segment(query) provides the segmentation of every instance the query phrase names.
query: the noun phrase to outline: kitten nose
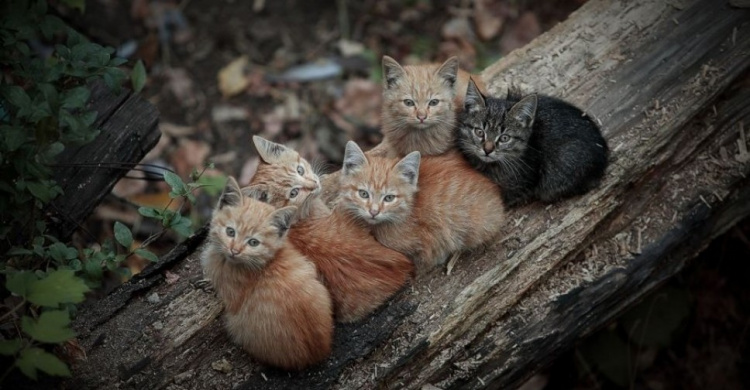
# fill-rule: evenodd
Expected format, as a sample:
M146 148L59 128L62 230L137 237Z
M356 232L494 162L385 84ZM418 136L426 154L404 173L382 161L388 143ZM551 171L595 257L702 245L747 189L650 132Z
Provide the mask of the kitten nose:
M425 119L426 121L427 115L427 114L420 115L418 112L417 115L416 115L420 122L421 123L423 123Z
M232 256L235 256L239 254L240 252L234 248L231 248L231 252Z
M369 212L373 218L379 214L379 210L375 209L370 209Z
M486 155L489 155L493 150L494 152L494 144L491 142L485 142L483 145L483 149Z

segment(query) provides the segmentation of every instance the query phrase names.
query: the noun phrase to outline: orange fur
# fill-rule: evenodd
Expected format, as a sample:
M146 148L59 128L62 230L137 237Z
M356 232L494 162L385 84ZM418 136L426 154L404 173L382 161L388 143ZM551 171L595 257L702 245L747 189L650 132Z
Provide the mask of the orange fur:
M293 199L287 197L298 176L295 171L288 170L283 162L261 164L257 172L263 177L253 177L251 186L241 189L244 194L264 201L276 207L285 207L292 201L299 206L298 221L291 228L288 236L291 243L317 266L319 275L331 293L337 320L344 322L352 322L360 319L376 309L402 287L413 273L413 265L407 257L378 243L366 227L359 224L343 211L330 212L319 199L319 190L300 194ZM296 153L288 149L287 154Z
M212 218L208 242L204 249L201 262L207 275L226 307L226 327L230 337L260 362L286 369L300 369L322 361L330 353L333 330L332 305L329 293L317 277L315 266L286 240L286 235L295 207L277 209L265 203L243 196L235 180L231 177Z
M495 237L504 219L504 209L499 190L495 184L471 167L458 152L453 151L440 156L425 157L420 160L419 152L412 152L401 160L381 157L366 156L353 142L348 142L341 180L341 198L339 204L362 220L371 224L372 231L377 240L385 246L406 254L412 258L420 272L426 271L442 263L452 254L484 244Z

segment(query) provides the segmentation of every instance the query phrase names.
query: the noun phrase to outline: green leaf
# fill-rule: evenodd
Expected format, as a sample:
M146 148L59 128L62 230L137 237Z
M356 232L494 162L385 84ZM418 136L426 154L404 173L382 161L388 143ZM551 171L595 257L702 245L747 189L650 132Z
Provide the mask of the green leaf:
M66 364L54 355L47 352L40 348L28 348L21 351L20 355L15 363L25 375L35 380L37 379L37 369L50 375L61 376L72 376Z
M76 87L64 92L62 98L62 107L69 109L75 109L84 107L88 101L90 97L90 91L88 87L84 86L79 86L81 87Z
M20 271L18 272L9 274L7 277L6 286L7 289L17 296L26 297L28 296L32 286L36 283L38 279L34 273L29 271Z
M21 349L22 345L22 340L19 338L8 340L0 340L0 355L11 356L17 353Z
M57 270L48 274L46 278L42 279L31 285L27 299L33 303L41 306L56 307L61 303L78 303L83 301L84 297L84 293L90 291L83 280L75 276L74 271L70 270Z
M70 260L74 259L78 257L78 252L75 248L69 247L62 243L58 242L49 246L48 251L50 256L59 263L63 264Z
M70 317L68 312L64 310L58 310L54 311L46 311L41 314L37 320L27 316L22 317L21 326L23 331L35 340L46 343L61 343L75 337L75 333L69 328L70 321Z
M0 91L7 101L18 108L27 110L31 108L32 101L26 92L22 87L15 85L10 85L8 86L4 86Z
M145 85L146 79L147 77L145 67L142 61L143 60L139 60L134 67L131 76L131 80L133 89L135 93L139 93Z
M7 151L15 151L28 140L28 134L25 129L19 126L0 126L0 130L3 134L5 143L5 147Z
M114 231L115 239L124 247L128 249L132 246L133 241L133 237L131 232L129 228L117 220L114 225Z
M202 175L197 181L197 182L209 196L218 196L225 187L227 180L227 176L221 175Z
M180 177L174 173L170 171L165 171L163 175L164 179L171 188L172 190L170 196L174 194L173 198L181 196L187 191L187 187Z
M85 12L85 0L61 0L63 4L67 6L75 9L79 9L81 13Z
M138 212L143 216L150 218L160 218L161 216L160 211L154 208L150 207L139 207Z
M34 196L45 204L51 201L57 194L53 187L48 184L43 183L39 182L26 182L27 189L31 192Z
M139 248L135 250L135 254L136 254L142 257L147 260L151 261L152 262L158 262L159 259L157 255L150 251L142 248Z
M192 221L188 218L186 218L179 214L175 214L175 218L171 222L169 227L176 231L179 234L184 237L186 237L193 233L190 227L192 225Z
M88 260L84 265L84 270L87 276L92 280L97 281L102 279L103 275L101 260L101 256L96 254L93 258Z

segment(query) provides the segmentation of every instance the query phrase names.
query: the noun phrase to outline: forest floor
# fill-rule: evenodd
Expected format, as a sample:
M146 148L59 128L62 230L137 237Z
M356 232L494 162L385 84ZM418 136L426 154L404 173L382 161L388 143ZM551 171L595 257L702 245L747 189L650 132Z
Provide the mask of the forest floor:
M353 139L366 149L380 142L381 57L388 54L402 63L439 62L457 54L464 69L477 72L565 19L586 0L544 1L540 0L384 1L379 0L314 2L298 0L267 1L209 0L133 0L122 2L88 0L85 15L68 15L72 24L96 42L118 48L118 53L134 62L141 58L146 66L149 78L142 95L159 108L162 139L142 162L174 170L184 178L210 161L213 165L200 180L208 186L198 195L198 204L188 210L196 227L206 222L227 174L237 177L241 185L249 182L259 162L250 140L256 134L294 147L307 159L332 166L340 162L346 140ZM718 239L687 269L627 314L586 339L525 385L525 389L560 389L643 388L655 390L719 388L750 388L750 366L747 359L750 342L750 291L746 282L750 269L750 221L746 220ZM162 183L124 178L87 222L89 230L109 235L114 220L125 221L146 237L155 227L141 222L136 205L162 206L168 202L168 188ZM643 312L648 321L635 336L632 331L633 319ZM180 238L167 236L158 246L165 252ZM146 263L135 261L128 266L137 273ZM129 176L150 175L135 170Z

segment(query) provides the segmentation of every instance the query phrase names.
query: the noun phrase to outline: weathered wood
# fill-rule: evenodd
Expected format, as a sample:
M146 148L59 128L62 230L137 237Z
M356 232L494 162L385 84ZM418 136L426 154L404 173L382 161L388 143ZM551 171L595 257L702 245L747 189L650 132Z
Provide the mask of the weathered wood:
M74 364L76 388L225 388L238 385L243 388L418 388L428 383L443 388L514 387L585 333L605 322L678 270L714 237L750 213L750 162L734 157L747 143L741 123L750 123L749 97L750 11L702 0L676 2L591 0L562 24L481 73L490 90L500 94L507 82L522 83L533 90L569 99L599 120L612 150L612 163L602 184L590 194L550 206L530 205L510 213L503 240L482 253L464 255L450 276L435 273L414 282L377 314L359 324L338 327L333 356L320 366L294 375L257 365L226 337L222 324L220 304L214 295L194 282L201 278L198 252L185 251L186 260L164 263L134 284L149 283L134 294L123 285L107 310L84 308L76 322L88 359ZM158 275L168 270L181 278L171 285Z
M97 83L92 86L91 98L87 108L96 111L98 115L94 126L100 129L101 133L90 143L65 150L57 159L58 164L53 173L55 179L63 189L64 194L53 201L48 208L50 217L55 222L49 227L55 236L62 240L66 240L110 191L120 178L128 172L128 164L138 163L158 141L161 135L158 129L158 112L155 107L141 97L124 90L118 95L113 94L103 83Z

